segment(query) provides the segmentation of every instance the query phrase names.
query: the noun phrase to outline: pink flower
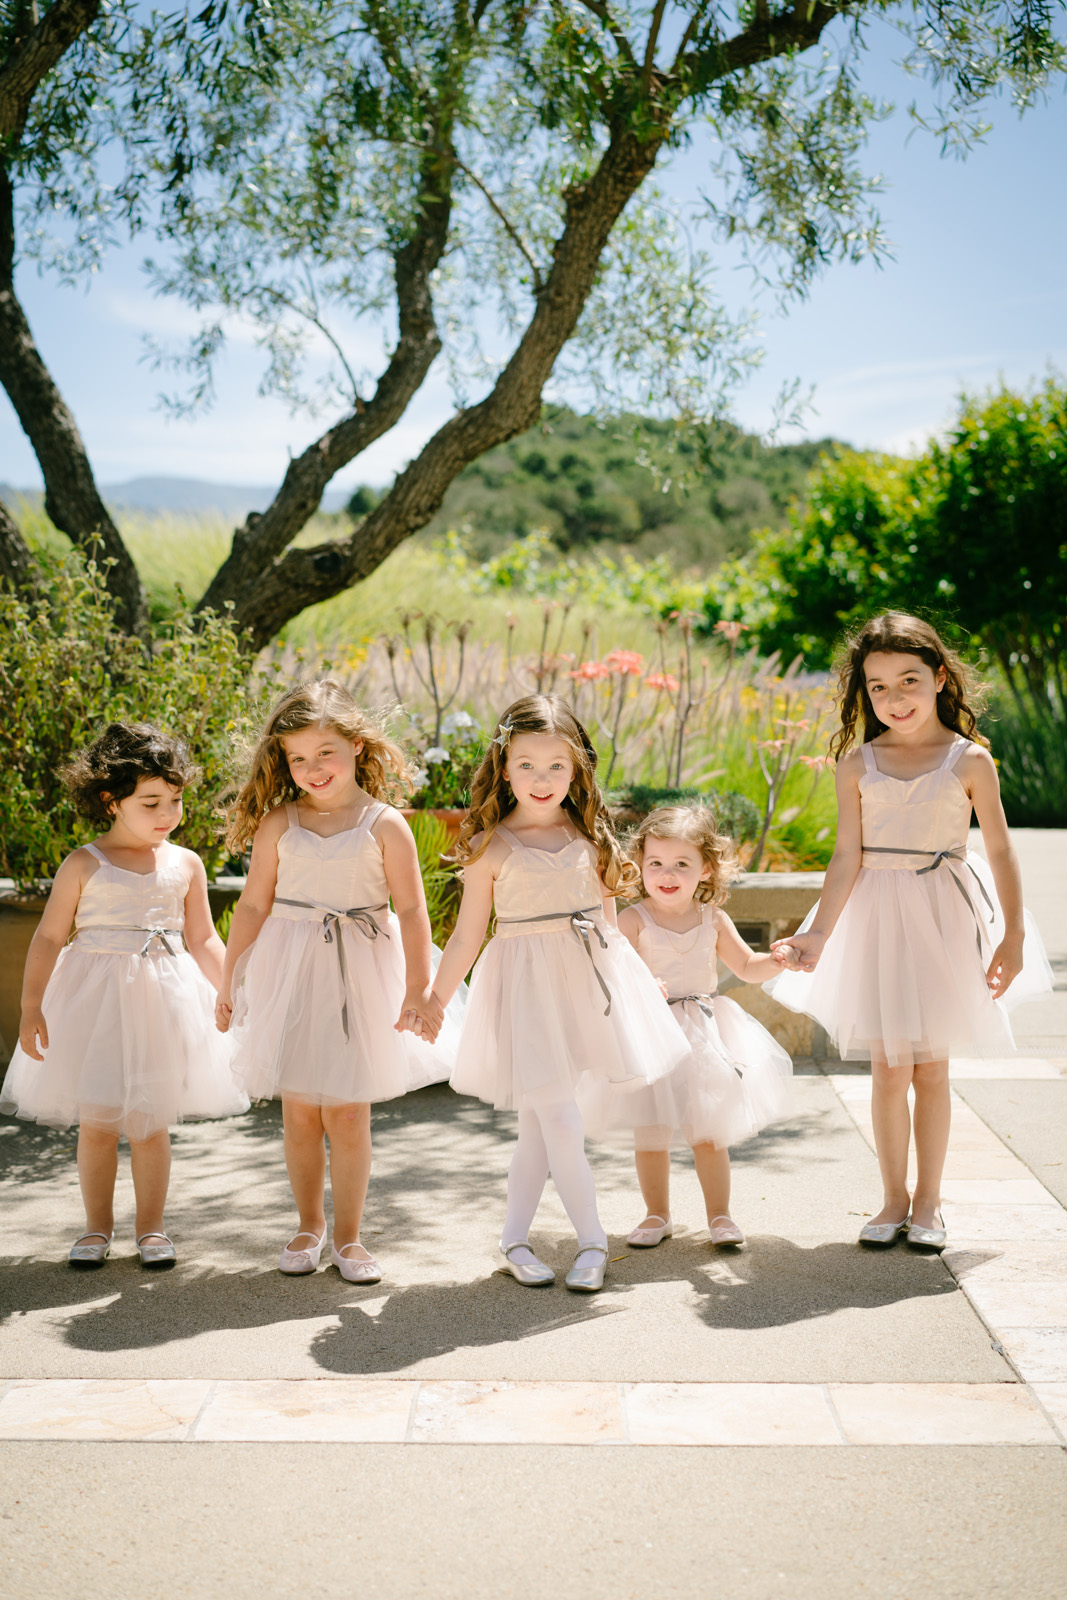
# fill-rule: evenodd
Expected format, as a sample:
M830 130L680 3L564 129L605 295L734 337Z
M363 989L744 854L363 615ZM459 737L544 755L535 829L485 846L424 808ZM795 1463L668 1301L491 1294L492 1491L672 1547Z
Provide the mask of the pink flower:
M801 755L798 759L806 766L810 769L826 768L834 766L834 762L832 757L828 755Z
M656 673L645 678L645 684L658 691L677 692L679 688L679 681L670 674L662 673Z
M578 669L569 672L568 675L571 679L579 681L593 681L608 678L611 674L611 667L605 662L587 661L582 663Z
M720 621L714 625L714 631L719 634L731 644L735 644L743 631L749 631L749 626L738 621Z
M606 664L611 672L624 676L639 676L643 671L643 656L637 652L618 649L610 652L605 659Z

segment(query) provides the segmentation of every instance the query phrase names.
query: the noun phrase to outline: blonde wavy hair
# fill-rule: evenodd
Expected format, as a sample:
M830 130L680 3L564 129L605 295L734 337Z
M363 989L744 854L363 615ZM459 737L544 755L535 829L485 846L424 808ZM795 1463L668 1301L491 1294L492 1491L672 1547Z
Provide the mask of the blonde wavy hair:
M947 678L936 699L937 716L944 726L985 747L989 742L978 730L977 718L986 698L986 690L956 652L946 645L934 628L925 620L906 613L889 612L866 621L858 631L846 639L835 662L838 678L836 701L842 725L830 741L830 754L839 761L854 743L868 743L887 730L874 712L866 687L864 664L869 653L880 652L917 655L935 674L943 667ZM862 740L857 740L857 725L862 721Z
M331 728L351 743L363 742L356 758L356 782L376 800L392 802L411 791L413 776L405 754L371 715L360 708L344 686L330 677L295 685L273 708L251 757L249 774L228 812L227 847L238 853L248 847L265 816L279 804L299 799L303 793L292 778L282 740L287 735L312 727Z
M551 735L564 739L571 751L575 772L563 808L581 834L596 847L600 877L611 895L629 896L640 889L639 874L621 850L594 774L598 758L591 740L569 705L557 695L527 695L511 704L498 720L489 748L471 781L471 805L462 825L453 858L462 866L481 858L494 832L514 806L505 771L511 739L519 735ZM471 841L476 834L484 835L476 849L471 849Z
M707 805L661 807L649 813L627 840L627 857L640 874L646 840L652 838L662 841L681 839L695 846L704 865L712 869L709 877L698 883L693 896L697 902L723 904L727 898L729 883L740 869L733 839L719 832L715 815Z

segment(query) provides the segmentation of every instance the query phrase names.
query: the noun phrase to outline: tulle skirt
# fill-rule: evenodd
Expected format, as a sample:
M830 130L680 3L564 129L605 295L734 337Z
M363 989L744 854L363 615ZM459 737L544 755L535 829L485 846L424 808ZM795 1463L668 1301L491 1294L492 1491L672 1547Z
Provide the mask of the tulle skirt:
M551 931L494 936L480 958L472 976L467 1011L451 1081L455 1091L482 1099L500 1110L551 1104L573 1098L583 1073L635 1090L669 1074L688 1052L688 1043L649 970L616 928L597 922L608 944L604 950L593 936L594 965L568 925ZM611 994L610 1015L604 1015L607 1002L596 976L597 970Z
M862 868L844 909L812 973L784 971L763 987L789 1009L809 1014L826 1029L843 1059L864 1059L883 1054L891 1067L954 1057L987 1058L1015 1053L1008 1010L1052 990L1052 974L1037 927L1029 913L1025 914L1024 967L1003 1000L993 1000L984 973L1005 929L989 869L982 857L968 853L966 865L945 865L922 875L910 870ZM993 918L968 868L981 880L994 907ZM957 873L974 907L973 911L951 877ZM802 925L802 932L815 921L817 906Z
M86 951L76 943L62 950L44 996L43 1009L50 1042L40 1063L16 1047L0 1097L1 1111L61 1128L80 1123L142 1140L184 1121L235 1115L248 1109L248 1097L235 1085L230 1069L230 1042L214 1026L215 993L188 952L151 951L146 956Z
M253 1099L283 1096L327 1106L388 1100L446 1078L453 1063L465 995L463 989L450 1005L438 1040L432 1045L409 1032L395 1032L405 992L405 964L398 919L391 913L377 938L370 939L356 926L341 922L329 943L324 940L322 920L269 917L254 943L235 965L231 1030L235 1077ZM343 941L344 974L338 956L337 938ZM434 950L434 967L441 952Z
M710 1017L692 1001L671 1008L688 1040L690 1051L670 1075L632 1094L618 1094L612 1086L587 1075L577 1093L587 1132L596 1139L632 1131L636 1149L665 1149L674 1143L698 1144L709 1143L721 1148L737 1144L790 1113L792 1062L789 1055L760 1024L732 1000L715 995Z

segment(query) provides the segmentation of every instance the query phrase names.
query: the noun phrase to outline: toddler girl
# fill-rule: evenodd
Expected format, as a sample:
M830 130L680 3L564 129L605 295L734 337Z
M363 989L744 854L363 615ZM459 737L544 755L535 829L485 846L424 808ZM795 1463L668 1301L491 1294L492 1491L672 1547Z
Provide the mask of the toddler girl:
M1051 974L1033 920L1024 919L1019 872L1000 799L996 767L977 729L967 669L928 623L904 613L889 613L867 622L845 646L839 669L840 729L830 745L837 764L838 829L822 898L798 933L777 946L800 971L783 972L770 987L778 1000L821 1021L845 1059L871 1059L874 1134L884 1189L884 1207L861 1229L860 1242L889 1246L904 1231L911 1245L941 1250L947 1240L939 1200L950 1123L949 1056L1003 1056L1015 1048L1003 1001L1010 985L1014 1003L1051 988ZM908 1192L909 1084L914 1090L915 1188ZM972 808L982 831L988 863L966 851ZM862 718L863 743L854 749L858 719Z
M326 1140L328 1144L335 1227L330 1259L348 1282L377 1283L382 1269L358 1241L371 1164L370 1103L395 1097L447 1076L449 1061L434 1043L444 1012L430 994L432 943L415 842L404 818L387 800L410 782L404 755L338 683L327 678L295 687L273 708L252 759L250 774L236 802L228 841L236 851L253 844L248 879L233 916L217 1010L218 1026L232 1031L235 1075L253 1097L281 1096L285 1158L300 1225L280 1255L280 1271L298 1276L316 1271L325 1241ZM400 1035L395 1026L402 1010L419 1017L423 1037Z
M182 822L183 792L198 774L184 745L152 725L114 723L65 770L64 784L77 809L106 831L62 861L26 960L19 1041L0 1098L0 1110L63 1128L79 1123L77 1159L87 1228L68 1257L75 1266L98 1267L110 1253L119 1136L129 1139L136 1208L135 1238L141 1261L148 1266L172 1265L177 1255L163 1225L170 1171L169 1128L184 1120L236 1114L249 1106L230 1076L227 1048L212 1025L215 990L221 978L224 950L211 919L204 866L194 852L171 844L167 836Z
M629 889L637 873L620 855L595 778L596 751L568 705L556 696L531 695L513 703L497 724L493 741L472 782L472 805L461 830L458 857L464 864L464 892L458 923L442 959L434 988L439 1004L446 1002L479 953L492 909L496 912L495 933L476 967L452 1082L454 1089L518 1113L518 1140L509 1171L507 1212L501 1244L505 1270L527 1287L552 1283L554 1274L529 1248L528 1235L549 1171L578 1236L578 1252L565 1284L576 1291L595 1291L603 1286L607 1249L574 1091L585 1073L637 1088L669 1072L687 1052L687 1042L653 979L615 928L614 896Z
M584 1085L580 1099L592 1134L621 1126L634 1127L635 1161L648 1215L627 1239L635 1247L654 1247L673 1232L669 1200L670 1144L679 1135L691 1146L705 1202L712 1244L743 1245L745 1236L730 1215L730 1147L787 1114L792 1063L786 1051L735 1002L717 995L717 957L743 981L758 982L780 971L783 958L752 952L720 905L737 862L731 840L717 833L713 814L705 808L677 806L652 811L634 834L630 856L641 872L643 899L619 914L619 927L661 985L688 1041L690 1051L670 1075L637 1094L624 1097L601 1085Z

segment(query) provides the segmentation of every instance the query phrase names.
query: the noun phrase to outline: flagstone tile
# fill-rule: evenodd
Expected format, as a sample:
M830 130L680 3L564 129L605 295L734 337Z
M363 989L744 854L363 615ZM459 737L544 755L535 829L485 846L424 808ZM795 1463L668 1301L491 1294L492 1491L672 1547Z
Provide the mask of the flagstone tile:
M1013 1206L1026 1205L1056 1205L1049 1192L1036 1178L1030 1176L1005 1179L989 1176L970 1178L946 1177L942 1184L942 1198L944 1202L962 1206L977 1205Z
M768 1445L841 1445L842 1439L824 1390L819 1385L720 1383L645 1383L625 1386L623 1400L629 1443L637 1445L755 1446Z
M996 1330L1000 1341L1025 1382L1030 1383L1055 1382L1067 1382L1067 1326L1023 1327L998 1326Z
M972 1080L977 1079L1025 1080L1032 1079L1054 1079L1063 1076L1063 1067L1048 1059L1023 1057L1000 1059L951 1059L949 1066L950 1079Z
M994 1206L990 1205L959 1205L946 1201L942 1208L944 1220L955 1245L962 1246L989 1241L1012 1243L1016 1241L1067 1241L1067 1212L1051 1199L1044 1204Z
M1036 1383L1031 1386L1035 1395L1051 1417L1055 1425L1067 1441L1067 1381L1055 1383Z
M416 1382L366 1379L309 1379L288 1381L218 1381L193 1433L196 1441L333 1441L399 1443L405 1439Z
M980 1278L972 1278L963 1284L966 1294L987 1324L996 1328L1043 1327L1067 1326L1067 1279L1042 1282L1029 1282L1022 1280L986 1282Z
M1001 1245L996 1242L971 1247L958 1245L953 1240L942 1255L942 1259L958 1281L968 1283L972 1280L994 1283L1067 1281L1067 1242L1052 1241L1015 1242Z
M1048 1421L1023 1386L1012 1384L829 1384L829 1391L848 1442L859 1445L893 1445L1052 1444L1059 1443Z
M210 1380L134 1380L53 1379L17 1381L0 1401L0 1439L123 1440L183 1440L212 1387Z
M418 1442L435 1443L597 1444L625 1442L618 1385L574 1382L443 1381L422 1383L417 1401L411 1437Z

